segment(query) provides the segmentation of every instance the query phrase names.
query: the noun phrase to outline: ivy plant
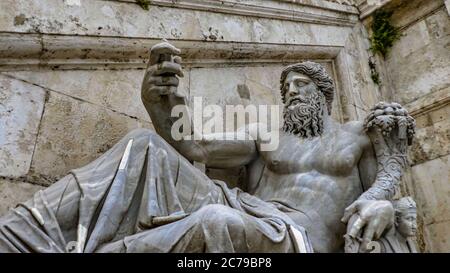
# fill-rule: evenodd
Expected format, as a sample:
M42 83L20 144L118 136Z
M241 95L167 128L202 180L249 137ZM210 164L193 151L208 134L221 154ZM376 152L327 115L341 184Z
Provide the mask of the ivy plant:
M371 45L370 50L375 54L380 53L384 58L395 41L401 37L400 31L391 25L390 21L393 11L387 11L379 10L374 13L373 17L373 21L371 27L372 31L372 35L370 38Z

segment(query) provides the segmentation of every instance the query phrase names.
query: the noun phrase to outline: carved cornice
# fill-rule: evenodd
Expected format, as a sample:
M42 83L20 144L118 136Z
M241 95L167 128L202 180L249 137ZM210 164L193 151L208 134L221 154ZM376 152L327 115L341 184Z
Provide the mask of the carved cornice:
M343 5L355 5L355 0L326 0L324 1L331 2Z
M360 13L360 18L361 20L369 16L378 9L379 9L392 1L390 0L356 0L356 6L357 6Z
M58 68L67 68L108 67L112 65L122 67L144 67L149 48L163 37L169 36L173 38L172 42L183 51L185 62L193 65L202 64L258 63L289 62L305 59L333 59L344 45L345 37L358 21L358 10L354 7L319 0L151 0L150 12L140 9L134 0L82 0L58 3L56 9L64 13L64 18L60 18L46 8L33 15L32 11L36 2L27 2L24 8L24 15L10 14L3 19L5 23L0 33L0 69L27 69L34 66L48 66ZM280 21L303 22L305 34L299 34L298 38L287 40L280 35L269 36L259 40L253 36L256 32L252 30L246 32L246 37L236 37L230 34L222 40L209 41L204 32L211 23L223 24L232 19L236 25L247 20L237 20L251 16L271 19L281 26ZM156 26L144 23L133 27L129 34L126 27L122 27L116 18L107 16L97 24L89 15L91 8L95 8L99 17L105 15L100 10L106 7L121 14L120 19L132 21L134 15L144 18L148 16L153 19L173 13L170 9L180 9L174 13L182 12L186 9L211 13L231 14L240 17L216 16L197 23L192 30L186 26L183 33L192 33L179 37L158 31ZM330 39L318 39L314 36L322 30ZM291 22L287 22L290 36L297 34ZM203 12L190 12L189 17L204 16ZM25 18L22 23L12 24L20 16ZM58 0L47 0L49 4L56 5ZM173 28L184 28L181 24ZM148 29L155 30L148 35ZM271 25L271 20L263 22ZM283 31L282 27L278 27L279 31Z
M417 99L405 105L405 108L409 111L410 115L416 118L417 117L421 116L439 109L445 106L450 104L450 87L448 87L438 91L428 94Z
M219 1L215 0L152 0L149 5L164 7L177 8L204 11L245 16L294 21L308 23L328 25L349 26L353 26L357 22L359 12L355 7L331 3L321 0L278 0L280 1L267 0L263 1L259 0L251 0L246 2L231 0L223 0ZM108 0L116 2L130 2L134 4L135 0Z
M44 66L57 69L72 69L111 68L115 67L122 68L144 68L147 61L149 48L162 40L154 38L135 38L63 35L35 34L0 33L0 71L33 69L37 66ZM192 66L204 66L222 64L277 63L287 63L305 59L334 59L343 47L335 46L292 44L247 43L217 41L213 42L205 41L171 40L174 45L182 50L183 63Z

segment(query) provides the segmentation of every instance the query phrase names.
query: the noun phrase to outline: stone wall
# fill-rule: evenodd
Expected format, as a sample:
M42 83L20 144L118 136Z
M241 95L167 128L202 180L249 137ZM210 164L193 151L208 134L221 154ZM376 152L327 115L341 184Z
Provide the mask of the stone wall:
M431 252L450 252L450 246L450 71L450 56L449 52L450 36L450 25L449 10L444 0L434 1L423 0L403 1L385 1L383 9L394 11L391 21L394 26L400 30L402 35L399 40L395 42L391 50L384 60L377 58L378 68L383 73L381 79L384 86L381 90L384 96L402 104L417 121L417 133L409 157L412 167L410 173L405 176L405 191L413 196L417 202L419 213L421 217L422 246L423 250ZM372 18L367 16L363 21L369 29ZM362 18L371 14L361 14Z

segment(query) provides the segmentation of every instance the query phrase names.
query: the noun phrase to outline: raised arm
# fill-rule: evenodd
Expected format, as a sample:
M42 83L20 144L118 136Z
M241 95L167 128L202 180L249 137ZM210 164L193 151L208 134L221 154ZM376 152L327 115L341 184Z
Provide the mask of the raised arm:
M150 53L150 58L142 85L141 93L141 97L145 107L149 114L156 131L163 138L185 157L189 160L204 163L207 167L222 168L226 168L246 165L254 159L257 154L255 141L249 140L219 140L212 135L204 135L200 132L195 132L191 122L190 110L187 104L187 99L186 94L181 93L178 89L179 81L179 77L183 77L183 73L181 65L180 50L176 48L168 42L162 42L152 47ZM179 111L181 107L182 118L188 121L189 126L183 130L181 136L174 137L172 128L175 122L181 118L178 116L172 116L172 110L176 105Z

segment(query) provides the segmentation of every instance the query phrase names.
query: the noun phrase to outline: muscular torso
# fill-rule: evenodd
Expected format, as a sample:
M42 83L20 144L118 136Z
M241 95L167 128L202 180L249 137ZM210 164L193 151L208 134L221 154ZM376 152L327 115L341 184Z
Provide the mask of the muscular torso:
M276 151L266 152L260 152L260 158L250 168L249 192L266 201L273 202L279 204L293 220L306 229L311 238L315 251L322 252L338 251L342 248L345 226L340 220L346 207L352 203L363 191L358 169L358 163L364 149L360 136L336 125L321 136L310 140L305 140L294 136L281 133L279 146Z

